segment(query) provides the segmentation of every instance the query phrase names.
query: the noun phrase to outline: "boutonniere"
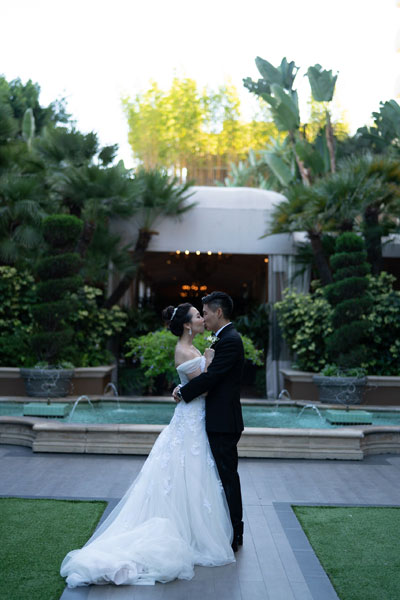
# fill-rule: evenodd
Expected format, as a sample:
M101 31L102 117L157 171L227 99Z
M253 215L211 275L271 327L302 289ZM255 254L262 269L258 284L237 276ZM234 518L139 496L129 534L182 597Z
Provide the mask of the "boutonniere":
M212 345L216 343L219 339L218 337L214 335L211 335L206 338L206 341L210 343L210 345Z

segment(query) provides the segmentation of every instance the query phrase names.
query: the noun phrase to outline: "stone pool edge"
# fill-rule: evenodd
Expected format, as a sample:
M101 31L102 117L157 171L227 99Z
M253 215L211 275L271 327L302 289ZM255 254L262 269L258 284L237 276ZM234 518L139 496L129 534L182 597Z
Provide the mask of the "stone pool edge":
M284 458L361 460L366 456L374 454L400 454L400 426L353 426L333 429L245 428L238 447L240 457L259 458ZM0 444L18 445L31 447L34 452L59 453L118 454L147 455L165 425L101 424L67 424L34 417L5 417L0 417Z

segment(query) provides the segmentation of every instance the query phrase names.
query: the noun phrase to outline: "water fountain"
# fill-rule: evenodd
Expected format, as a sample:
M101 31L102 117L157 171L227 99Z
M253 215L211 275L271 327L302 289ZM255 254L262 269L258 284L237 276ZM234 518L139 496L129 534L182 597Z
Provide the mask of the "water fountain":
M70 414L68 420L71 421L72 417L77 406L81 400L86 400L93 409L94 407L92 403L87 395L82 395L78 397L74 404Z
M288 390L286 389L282 389L279 394L277 399L274 405L274 409L272 414L277 414L279 413L280 401L284 399L291 401L291 396Z
M117 404L117 410L121 410L118 391L115 384L111 382L109 382L105 387L103 392L103 396L105 396L106 395L108 390L110 389L113 393L115 398L116 398Z
M305 410L308 409L312 410L317 413L317 414L321 421L325 421L325 419L322 415L320 411L316 405L311 403L308 403L304 405L299 414L297 418L300 419L300 418Z

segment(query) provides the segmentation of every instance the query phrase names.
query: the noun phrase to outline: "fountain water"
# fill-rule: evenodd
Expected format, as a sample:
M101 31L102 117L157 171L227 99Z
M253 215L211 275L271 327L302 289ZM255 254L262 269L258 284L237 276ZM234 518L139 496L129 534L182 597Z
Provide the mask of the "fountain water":
M316 405L311 403L306 403L308 404L304 405L297 418L299 419L302 415L303 413L306 409L310 409L317 413L321 421L324 421L325 419L322 415L317 406Z
M113 394L117 401L117 409L120 410L121 410L120 403L118 396L118 391L115 384L111 382L109 382L105 387L103 392L103 396L105 396L106 395L108 390L110 389L113 393Z
M86 400L93 409L94 407L92 403L87 395L83 395L78 397L74 404L68 420L71 421L72 417L77 406L81 400Z
M278 396L278 397L275 403L274 408L273 414L278 413L279 413L280 402L279 401L284 399L289 400L291 400L291 397L289 391L286 389L282 389Z

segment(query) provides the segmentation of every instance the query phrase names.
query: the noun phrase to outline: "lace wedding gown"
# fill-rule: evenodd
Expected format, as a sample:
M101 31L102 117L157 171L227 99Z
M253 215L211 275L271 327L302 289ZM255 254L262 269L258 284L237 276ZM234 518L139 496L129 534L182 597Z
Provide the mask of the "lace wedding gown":
M117 506L84 546L80 549L69 552L63 561L60 572L70 587L94 584L113 583L119 585L141 584L146 585L170 581L176 578L191 579L194 574L194 565L217 566L235 561L231 546L232 528L225 496L211 452L205 428L205 400L203 396L187 404L182 401L177 405L170 424L160 434L139 474ZM188 374L206 366L204 356L181 363L177 370L183 385L188 381Z

